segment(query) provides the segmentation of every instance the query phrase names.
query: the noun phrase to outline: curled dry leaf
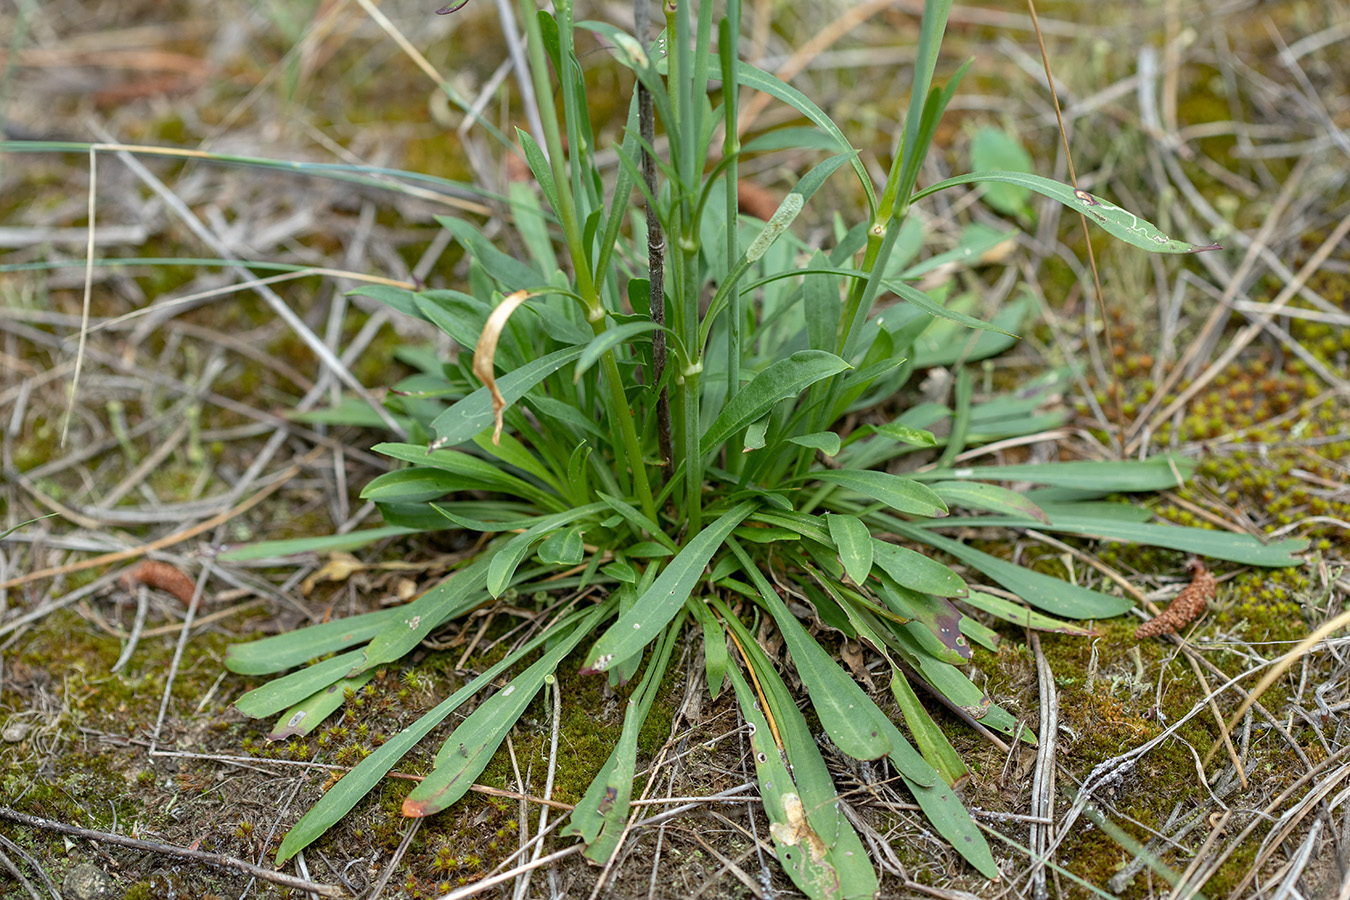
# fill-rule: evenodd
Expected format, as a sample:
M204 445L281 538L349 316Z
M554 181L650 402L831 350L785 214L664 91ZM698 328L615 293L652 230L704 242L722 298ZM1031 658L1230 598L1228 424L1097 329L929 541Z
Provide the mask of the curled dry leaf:
M118 582L124 589L133 590L139 583L167 592L175 597L186 606L190 605L195 589L194 581L179 569L169 563L153 560L142 560L119 577Z
M1192 573L1192 582L1184 588L1164 611L1154 618L1140 626L1135 635L1137 640L1166 633L1174 633L1197 618L1205 609L1208 602L1214 597L1217 581L1211 572L1196 558L1186 564Z
M493 444L498 444L503 427L503 413L506 403L496 384L494 369L494 359L501 333L513 312L527 299L533 296L533 292L520 290L505 297L489 316L476 345L472 371L489 389L492 399L494 418Z

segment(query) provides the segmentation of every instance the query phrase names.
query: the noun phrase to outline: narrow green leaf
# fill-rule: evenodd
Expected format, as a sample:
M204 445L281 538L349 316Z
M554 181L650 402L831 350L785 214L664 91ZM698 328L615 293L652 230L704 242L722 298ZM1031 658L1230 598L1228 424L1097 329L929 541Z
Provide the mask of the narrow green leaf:
M490 698L482 703L452 733L437 753L434 770L403 800L402 813L408 817L426 817L446 809L467 793L475 778L486 768L497 748L545 682L552 675L561 661L598 623L605 607L597 607L582 625L556 644L541 658Z
M1010 591L1033 605L1059 616L1082 619L1112 618L1133 607L1132 600L1102 594L1022 567L984 553L958 541L938 535L929 530L915 527L908 523L888 517L887 524L891 529L913 540L927 543L984 573Z
M1012 337L1017 337L993 322L967 315L944 306L922 291L902 281L892 280L883 282L885 289L897 294L904 300L932 316L949 320L974 330L995 332Z
M1097 632L1065 621L1047 616L1037 611L1007 599L983 592L972 590L963 599L964 603L991 614L1016 626L1043 631L1056 632L1086 637L1095 636Z
M867 526L855 516L829 513L825 517L830 536L839 554L840 560L849 578L857 585L863 585L871 572L874 556L873 539Z
M274 679L240 697L234 705L238 711L253 719L271 715L308 697L340 680L362 658L363 650L353 650L315 664L280 678Z
M936 438L930 431L910 427L897 422L875 426L875 433L884 437L914 446L927 447L936 446Z
M833 432L816 432L787 438L790 443L816 450L828 457L833 459L841 450L841 440L839 435Z
M794 352L789 358L776 361L755 375L734 397L730 398L713 424L704 434L700 443L700 453L709 454L733 434L761 417L779 401L795 396L814 383L849 368L849 364L832 353L816 350Z
M405 608L390 608L295 630L246 643L231 645L227 650L224 662L229 671L250 675L270 674L294 667L323 655L369 640L405 612Z
M1180 487L1196 468L1196 461L1163 455L1144 461L1080 461L939 469L913 475L927 482L951 479L989 481L1028 481L1057 487L1082 489L1105 492L1133 492L1165 490Z
M1029 519L980 518L972 521L1010 527L1034 527L1042 530L1108 540L1162 547L1206 557L1266 567L1284 567L1298 565L1301 561L1297 555L1308 548L1308 539L1288 538L1266 544L1251 535L1162 524L1141 523L1111 518L1058 514L1053 524L1046 525Z
M909 478L878 471L841 470L812 471L810 478L839 486L871 498L899 512L928 517L941 517L947 515L947 509L941 498L929 488Z
M839 748L856 759L871 760L887 755L891 750L891 744L884 736L877 720L887 718L851 677L843 671L791 613L754 563L734 541L729 544L758 591L760 603L773 618L785 642L822 725Z
M454 446L468 441L491 426L493 422L492 398L488 388L484 385L443 412L430 424L437 437L431 449ZM563 366L578 358L585 349L582 345L562 349L530 362L498 379L497 385L507 406L518 401L530 390Z
M900 708L910 732L924 757L947 785L954 786L969 777L969 771L941 729L928 713L901 672L893 670L891 680L891 690Z
M517 568L528 555L535 542L579 519L599 513L604 509L604 504L597 502L549 516L540 517L526 530L514 536L491 555L485 575L485 586L492 597L499 597L509 584Z
M240 562L305 553L323 554L355 550L374 542L415 532L416 529L394 526L376 528L340 534L257 542L239 546L219 554L218 558L222 560Z
M906 784L925 815L939 834L968 862L986 878L997 879L1000 874L985 838L971 818L954 789L940 781L928 788L906 779Z
M967 587L963 579L948 567L912 549L873 538L872 543L875 562L900 585L918 592L945 597L964 597L967 593Z
M467 611L485 599L483 588L488 560L480 557L469 565L448 577L414 601L395 610L399 615L372 638L366 649L364 662L353 668L349 675L398 660L413 649L433 630L449 619Z
M1084 214L1112 235L1132 245L1148 251L1162 253L1187 253L1221 249L1217 244L1199 245L1170 238L1149 222L1103 199L1061 183L1036 175L1014 172L979 172L943 180L915 193L915 201L949 187L968 183L997 182L1020 186L1053 199L1073 210Z
M444 700L414 723L378 747L321 797L286 835L277 853L276 864L281 865L322 835L326 830L346 815L421 739L461 705L493 682L498 676L544 643L555 639L582 620L583 613L573 613L561 622L531 639Z
M998 512L1017 517L1031 519L1048 526L1050 519L1044 511L1023 494L995 485L978 482L960 482L952 481L933 483L929 485L950 507L960 507Z
M704 637L704 658L705 674L710 696L715 700L719 697L725 683L729 661L725 630L718 619L707 608L701 600L692 599L687 604L699 621Z
M267 740L273 742L309 734L345 702L347 692L357 690L374 677L373 669L350 678L344 677L316 692L301 702L294 705L283 713L267 736Z
M755 507L754 502L744 501L703 529L669 562L647 591L643 592L632 609L620 617L591 648L582 669L583 673L605 672L615 661L627 658L657 637L682 606L713 556L733 530Z
M657 330L666 330L656 323L649 322L632 322L610 327L590 341L575 366L572 379L574 383L578 382L581 376L587 371L607 352L613 348L640 335Z

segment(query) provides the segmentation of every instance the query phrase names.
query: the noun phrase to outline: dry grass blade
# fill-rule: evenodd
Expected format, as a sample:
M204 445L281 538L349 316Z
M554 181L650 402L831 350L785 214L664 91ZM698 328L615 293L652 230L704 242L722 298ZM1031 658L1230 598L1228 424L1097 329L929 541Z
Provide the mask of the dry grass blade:
M510 317L521 304L537 294L522 289L506 296L489 316L480 335L474 354L473 372L488 388L491 394L494 420L493 443L498 445L503 427L503 412L507 404L496 384L494 361L500 336Z

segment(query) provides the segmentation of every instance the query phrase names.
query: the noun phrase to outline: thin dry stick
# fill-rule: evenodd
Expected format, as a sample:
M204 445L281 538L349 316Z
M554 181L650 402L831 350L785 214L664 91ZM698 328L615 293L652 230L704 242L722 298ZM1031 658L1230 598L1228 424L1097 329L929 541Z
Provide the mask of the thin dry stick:
M139 840L116 834L73 826L21 813L7 807L0 807L0 818L20 825L125 847L136 850L200 862L219 868L231 870L300 891L305 891L325 897L341 898L347 896L346 891L339 887L309 881L251 864L241 859L168 845Z
M1055 759L1059 704L1053 673L1042 651L1037 632L1029 631L1029 641L1035 657L1039 695L1040 722L1037 752L1032 785L1031 810L1033 816L1053 821L1055 788ZM1051 863L1053 828L1032 823L1029 828L1029 844L1032 856L1030 876L1032 896L1039 900L1049 896L1046 884L1046 866Z
M152 552L177 544L213 529L247 511L277 491L325 452L325 446L319 446L310 451L302 459L282 472L274 482L232 508L199 524L137 547L105 554L80 562L41 570L0 582L0 591L46 578L85 570L140 557Z

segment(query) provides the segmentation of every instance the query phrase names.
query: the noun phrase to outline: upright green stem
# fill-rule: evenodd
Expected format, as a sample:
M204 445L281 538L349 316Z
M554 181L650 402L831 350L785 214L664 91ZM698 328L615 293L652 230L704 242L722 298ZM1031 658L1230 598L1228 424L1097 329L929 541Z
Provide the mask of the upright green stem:
M541 100L539 109L559 202L556 210L571 260L578 291L586 306L588 321L597 337L605 331L606 314L586 258L576 205L562 143L557 113L553 103L543 99L553 97L553 86L547 78L549 67L537 10L531 0L521 0L522 17L525 28L532 76L536 91ZM608 411L619 433L638 498L644 513L655 521L657 515L632 413L628 406L616 360L612 349L601 359L608 395ZM571 0L562 0L559 4L560 20L560 61L565 68L573 57L571 37ZM624 466L619 466L620 484L627 489ZM564 71L557 74L565 82L571 73Z
M725 173L726 221L725 264L729 273L740 258L738 234L738 157L740 146L738 131L739 94L737 73L738 51L737 42L740 31L740 0L728 0L726 16L719 25L719 51L723 85L724 133L722 153L726 163ZM741 388L740 372L744 310L740 291L732 290L728 306L727 401L735 397ZM728 443L726 465L733 474L738 474L744 463L744 455L740 451L740 434Z

